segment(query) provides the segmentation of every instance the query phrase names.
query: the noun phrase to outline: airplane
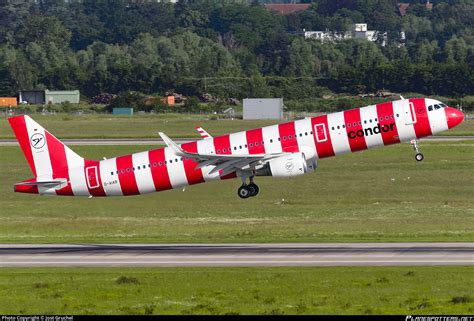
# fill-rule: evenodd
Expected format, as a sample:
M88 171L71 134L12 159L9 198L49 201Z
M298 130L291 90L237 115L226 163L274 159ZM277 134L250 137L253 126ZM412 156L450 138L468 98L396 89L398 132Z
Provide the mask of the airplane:
M86 196L91 197L136 195L173 189L206 182L241 177L242 184L237 191L238 196L244 199L256 196L259 192L259 187L254 181L255 176L272 176L276 178L292 177L314 172L317 167L317 160L346 153L362 151L370 148L410 141L415 152L416 162L425 159L419 148L417 140L455 127L463 121L465 115L456 108L449 107L438 100L427 98L414 98L406 99L402 99L334 113L214 137L198 126L198 130L204 139L179 145L163 133L159 133L166 147L103 160L87 160L74 152L27 115L20 115L9 118L9 122L31 169L35 177L14 185L14 192L47 195Z

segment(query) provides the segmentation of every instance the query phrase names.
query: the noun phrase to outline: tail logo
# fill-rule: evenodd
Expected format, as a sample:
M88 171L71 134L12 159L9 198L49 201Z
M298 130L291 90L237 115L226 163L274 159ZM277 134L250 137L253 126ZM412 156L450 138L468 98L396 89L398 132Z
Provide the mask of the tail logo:
M31 136L30 141L31 146L36 149L41 149L45 144L45 138L42 134L38 133L36 133Z

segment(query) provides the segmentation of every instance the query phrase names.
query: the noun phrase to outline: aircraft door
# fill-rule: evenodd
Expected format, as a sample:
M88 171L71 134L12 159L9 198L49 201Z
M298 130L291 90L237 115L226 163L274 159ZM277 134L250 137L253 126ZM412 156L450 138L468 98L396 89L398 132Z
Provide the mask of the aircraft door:
M319 144L320 143L327 141L327 135L325 123L315 124L314 128L316 140Z
M404 114L405 119L405 123L406 125L410 125L416 123L417 119L416 120L416 115L414 105L412 102L407 103L409 104L403 104Z
M92 167L87 167L86 170L87 183L89 188L95 188L99 187L99 182L98 175L97 166L90 166Z

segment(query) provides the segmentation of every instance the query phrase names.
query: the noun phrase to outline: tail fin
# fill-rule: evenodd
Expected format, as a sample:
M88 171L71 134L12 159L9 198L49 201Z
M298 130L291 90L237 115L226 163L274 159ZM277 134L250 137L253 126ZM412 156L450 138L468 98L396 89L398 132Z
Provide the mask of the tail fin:
M31 118L26 115L20 115L8 119L28 163L37 181L50 181L57 178L64 178L68 177L68 169L83 165L85 160L70 149Z

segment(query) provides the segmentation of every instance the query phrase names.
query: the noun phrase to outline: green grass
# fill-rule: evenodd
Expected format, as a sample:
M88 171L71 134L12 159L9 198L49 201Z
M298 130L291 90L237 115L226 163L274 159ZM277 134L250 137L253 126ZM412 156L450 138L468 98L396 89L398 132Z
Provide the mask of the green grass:
M261 190L258 197L245 200L239 199L235 192L241 180L215 182L189 187L184 191L174 190L140 196L112 198L84 198L50 197L13 193L12 184L32 176L19 147L0 147L0 243L7 243L150 242L205 243L228 242L280 242L449 241L472 241L474 237L474 141L458 142L425 142L420 145L426 159L420 163L416 162L409 143L321 160L315 173L291 179L256 178ZM86 157L98 159L147 149L147 146L76 146L75 150Z
M2 269L0 275L0 314L224 314L474 314L472 283L474 271L471 267L341 267L293 268L282 267L278 268L42 268Z
M210 120L211 115L187 114L166 114L123 116L118 116L101 114L97 115L71 115L59 114L51 116L33 115L31 116L50 132L59 138L158 138L158 131L162 131L171 137L182 138L186 138L191 137L200 138L200 137L194 126L199 125L203 127L212 135L221 135L226 133L249 129L275 124L276 120ZM0 119L0 138L15 138L9 125L7 119Z
M168 136L177 138L200 137L195 128L196 124L204 127L210 134L215 136L274 124L278 122L274 120L210 120L210 115L188 114L164 114L127 116L99 115L73 115L59 114L50 116L35 115L31 116L52 133L59 138L158 138L158 131L164 131ZM474 135L474 121L465 121L460 125L439 135L466 136ZM13 139L14 135L6 119L2 118L0 122L0 139Z

